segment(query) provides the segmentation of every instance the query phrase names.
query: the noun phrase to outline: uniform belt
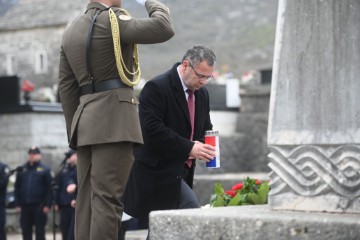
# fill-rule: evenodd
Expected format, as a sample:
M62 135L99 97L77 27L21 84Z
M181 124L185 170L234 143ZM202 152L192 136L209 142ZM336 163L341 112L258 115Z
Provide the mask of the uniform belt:
M118 88L131 88L131 87L123 83L121 79L108 79L110 80L106 80L90 84L88 84L81 86L80 87L81 96L88 94L96 93L110 90Z

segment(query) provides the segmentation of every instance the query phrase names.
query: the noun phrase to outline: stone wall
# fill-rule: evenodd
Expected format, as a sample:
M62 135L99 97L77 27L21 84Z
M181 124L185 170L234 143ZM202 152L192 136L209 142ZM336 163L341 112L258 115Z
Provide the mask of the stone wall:
M244 172L269 172L267 156L269 152L267 145L267 135L268 115L270 91L270 85L253 85L251 86L241 86L241 112L235 112L211 112L211 117L214 127L219 131L220 137L221 167L217 169L207 169L203 163L198 161L198 166L195 173L204 174L235 173ZM235 115L237 116L235 121L230 124L228 119Z
M56 169L56 168L62 159L67 148L67 140L65 122L62 112L24 112L18 113L0 114L0 135L2 136L0 139L0 148L2 153L0 161L8 164L10 168L23 164L27 161L27 152L30 146L34 145L39 146L42 152L43 162L49 165L51 168Z
M17 31L5 31L1 33L0 58L0 76L9 75L16 75L21 79L29 79L37 84L35 86L43 86L52 87L58 80L58 74L59 56L62 34L66 25L62 26L49 28L24 29ZM43 62L43 70L39 71L40 54L42 54ZM11 57L13 71L8 73L8 62Z

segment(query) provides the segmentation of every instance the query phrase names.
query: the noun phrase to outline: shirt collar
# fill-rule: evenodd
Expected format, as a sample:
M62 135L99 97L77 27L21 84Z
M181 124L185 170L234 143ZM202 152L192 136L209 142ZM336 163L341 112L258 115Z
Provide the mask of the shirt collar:
M187 89L188 89L184 83L184 82L180 73L180 68L179 70L180 66L180 64L177 68L177 71L182 84L183 90L185 93Z

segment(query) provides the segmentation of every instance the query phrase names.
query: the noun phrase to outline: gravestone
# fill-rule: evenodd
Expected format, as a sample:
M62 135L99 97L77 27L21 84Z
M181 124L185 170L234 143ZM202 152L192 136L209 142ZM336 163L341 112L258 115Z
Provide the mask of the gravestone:
M20 91L19 78L16 76L1 76L0 79L0 108L3 108L11 106L15 106L19 105L20 99Z

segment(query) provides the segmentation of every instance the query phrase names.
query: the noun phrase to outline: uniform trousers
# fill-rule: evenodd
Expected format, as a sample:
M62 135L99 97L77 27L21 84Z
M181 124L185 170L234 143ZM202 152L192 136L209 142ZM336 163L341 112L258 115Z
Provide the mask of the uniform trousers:
M72 224L74 224L73 219L75 210L73 207L69 206L60 206L60 226L62 237L63 240L65 240L74 239L73 235L74 235L73 231L74 231Z
M78 192L76 203L75 228L75 240L97 240L101 239L112 240L117 240L119 231L121 226L121 219L123 211L123 205L120 199L122 198L134 159L133 154L133 150L134 144L130 142L120 142L116 143L111 143L82 146L78 147L77 152L78 160L77 164Z
M6 210L5 205L0 205L0 240L6 240L5 226L6 224Z
M68 240L75 240L74 232L75 230L74 231L75 219L75 210L74 213L72 216L70 227L69 232L67 239Z
M36 240L45 240L45 226L47 222L47 215L43 213L43 206L39 204L33 204L29 205L21 205L20 220L20 224L22 231L23 240L32 240L33 225L35 225L35 232Z

